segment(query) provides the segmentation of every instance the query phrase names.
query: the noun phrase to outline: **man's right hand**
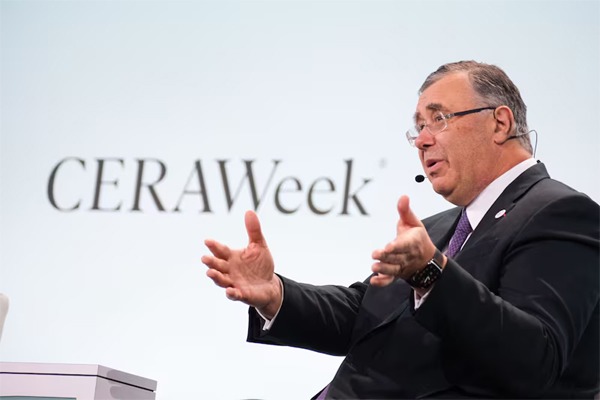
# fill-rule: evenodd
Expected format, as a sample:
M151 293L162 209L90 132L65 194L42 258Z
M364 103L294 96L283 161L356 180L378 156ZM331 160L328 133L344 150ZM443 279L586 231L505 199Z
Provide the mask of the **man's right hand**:
M282 298L281 285L279 278L274 274L274 265L272 257L262 233L257 215L251 211L247 211L245 215L245 223L249 241L247 247L243 249L233 250L227 246L211 239L205 240L205 244L213 255L203 255L201 261L209 268L205 274L219 286L225 288L226 295L229 299L243 302L259 310L261 314L270 319L275 315L280 306Z

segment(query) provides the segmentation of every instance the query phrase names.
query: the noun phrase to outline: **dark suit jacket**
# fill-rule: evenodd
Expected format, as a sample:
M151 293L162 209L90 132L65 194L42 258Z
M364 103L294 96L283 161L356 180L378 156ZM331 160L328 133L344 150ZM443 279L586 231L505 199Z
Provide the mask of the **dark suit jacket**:
M384 288L371 287L366 281L348 287L307 285L283 278L285 298L274 326L268 331L262 331L262 321L254 309L250 310L248 341L298 347L335 355L346 355L330 386L328 398L479 398L490 397L513 398L538 397L546 398L593 397L599 390L599 268L599 206L586 196L550 178L542 164L537 164L522 174L503 192L477 227L461 252L449 261L426 301L418 310L414 310L412 289L401 279ZM455 208L423 220L433 242L441 249L449 241L461 209ZM494 218L499 210L507 210L504 217Z

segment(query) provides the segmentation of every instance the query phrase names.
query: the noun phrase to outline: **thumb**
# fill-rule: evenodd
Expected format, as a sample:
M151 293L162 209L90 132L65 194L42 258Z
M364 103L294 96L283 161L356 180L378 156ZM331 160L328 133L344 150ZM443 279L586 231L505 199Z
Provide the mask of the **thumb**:
M266 247L266 241L262 233L260 223L258 217L255 212L249 210L245 214L245 222L246 230L248 235L249 243L255 243L262 246Z
M408 196L402 195L398 202L398 210L400 218L400 223L405 226L413 227L417 227L422 226L422 222L420 220L413 212L410 207L409 200Z

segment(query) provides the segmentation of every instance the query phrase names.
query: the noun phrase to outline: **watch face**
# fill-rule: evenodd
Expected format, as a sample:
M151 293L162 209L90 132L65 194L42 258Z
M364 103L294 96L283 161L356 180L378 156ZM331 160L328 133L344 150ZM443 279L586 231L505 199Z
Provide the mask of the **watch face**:
M423 288L426 288L432 285L434 281L438 278L440 273L439 269L435 266L428 264L426 268L425 269L425 275L423 276L421 284Z
M430 287L439 277L441 274L442 268L437 264L435 260L431 260L422 270L417 272L410 278L408 282L412 287L425 289Z

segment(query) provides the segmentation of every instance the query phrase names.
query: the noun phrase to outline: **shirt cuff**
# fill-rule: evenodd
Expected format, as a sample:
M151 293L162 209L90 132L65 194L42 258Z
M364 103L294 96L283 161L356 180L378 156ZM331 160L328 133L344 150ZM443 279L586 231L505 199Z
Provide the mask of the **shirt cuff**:
M414 299L414 309L416 310L424 303L431 292L432 289L434 285L422 296L419 296L413 289Z
M279 279L279 281L281 289L281 295L282 293L281 301L276 313L275 314L271 320L270 318L270 320L263 315L261 314L259 310L255 308L258 314L265 322L262 328L263 331L269 330L272 326L274 323L281 308L283 302L284 296L284 287L281 279Z

